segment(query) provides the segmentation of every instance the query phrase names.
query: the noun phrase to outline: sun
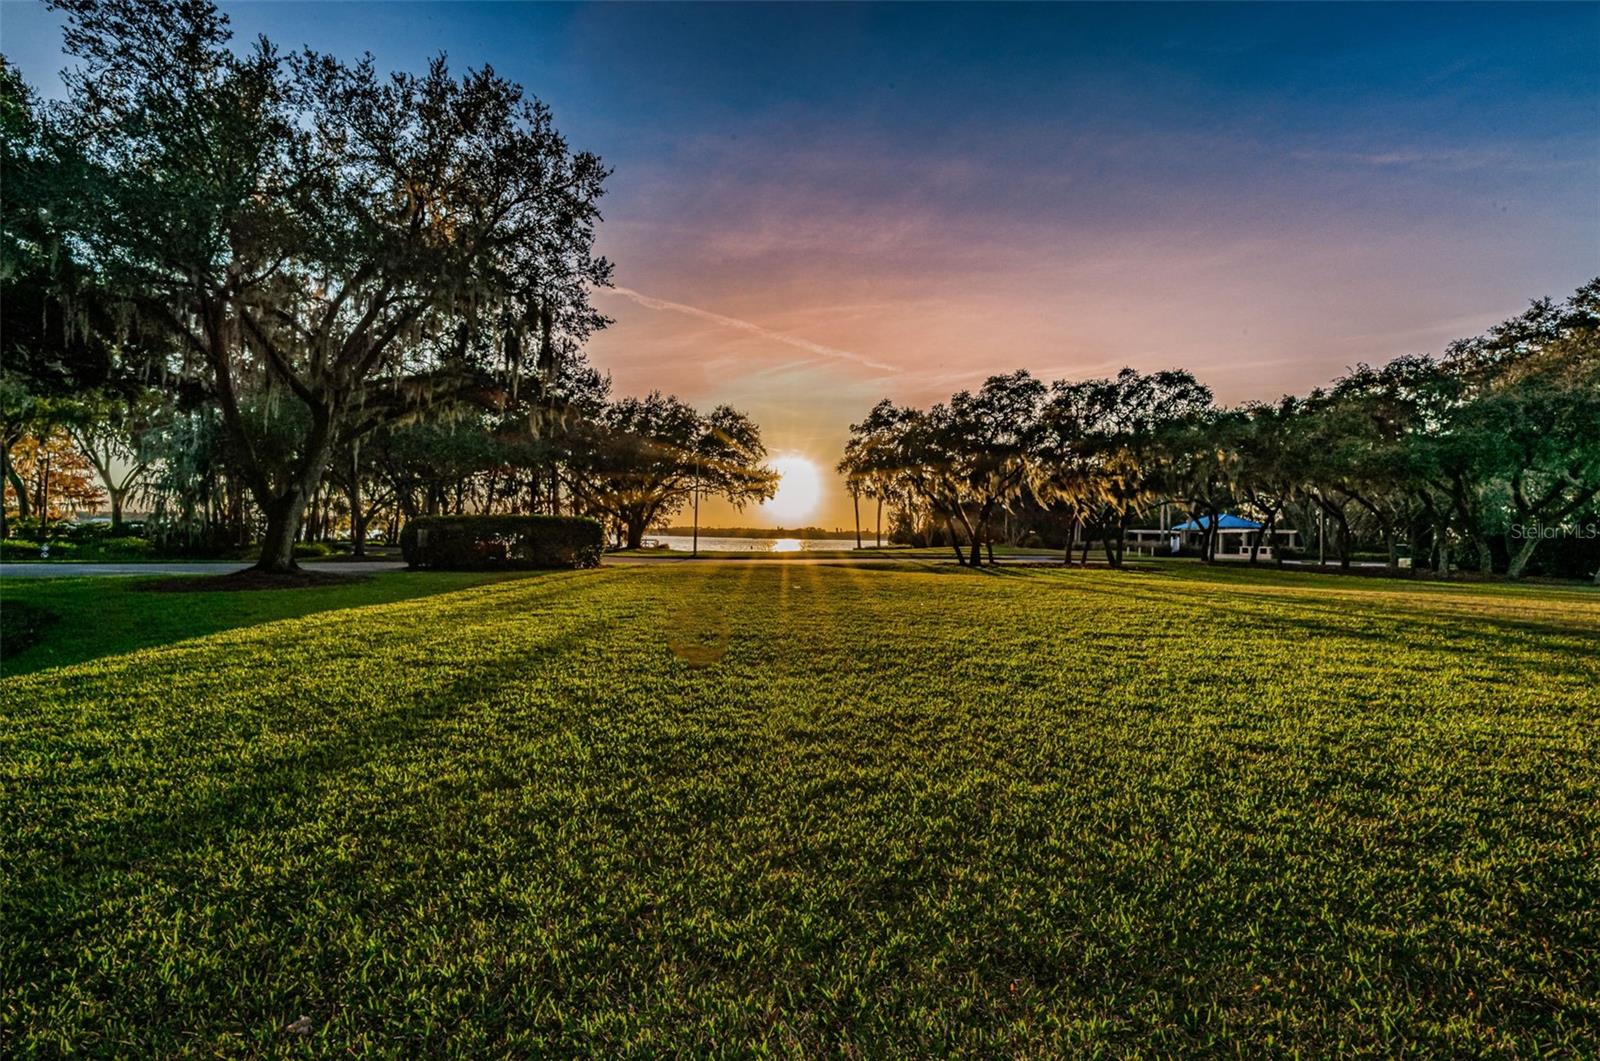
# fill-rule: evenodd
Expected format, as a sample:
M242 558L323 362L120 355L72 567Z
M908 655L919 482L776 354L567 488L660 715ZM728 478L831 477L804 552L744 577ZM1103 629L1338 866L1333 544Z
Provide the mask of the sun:
M759 506L765 515L783 525L804 519L814 512L821 497L822 479L817 467L810 459L796 455L774 457L767 464L780 475L775 497Z

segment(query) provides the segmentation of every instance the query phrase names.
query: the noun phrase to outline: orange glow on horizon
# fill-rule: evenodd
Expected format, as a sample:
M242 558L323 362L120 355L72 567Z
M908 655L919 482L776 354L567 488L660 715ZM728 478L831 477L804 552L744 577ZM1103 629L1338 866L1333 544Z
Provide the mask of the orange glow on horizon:
M780 526L797 525L815 514L822 495L822 477L816 464L805 456L790 454L772 458L767 464L781 476L775 496L760 506L760 513Z

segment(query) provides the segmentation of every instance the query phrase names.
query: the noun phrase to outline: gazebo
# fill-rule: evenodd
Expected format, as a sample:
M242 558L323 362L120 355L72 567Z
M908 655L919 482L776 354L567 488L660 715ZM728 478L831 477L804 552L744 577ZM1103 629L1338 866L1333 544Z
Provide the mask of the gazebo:
M1137 528L1128 530L1126 543L1133 551L1150 555L1175 554L1183 547L1200 549L1210 525L1210 516L1184 522L1167 529ZM1248 559L1251 554L1251 544L1257 532L1264 528L1264 524L1224 512L1218 517L1214 552L1217 559ZM1278 527L1262 540L1257 556L1263 559L1272 559L1274 547L1296 547L1298 536L1297 530Z
M1251 544L1257 533L1264 528L1264 524L1223 512L1217 519L1214 555L1218 558L1250 558ZM1203 543L1205 535L1210 526L1210 517L1202 517L1197 520L1192 519L1171 528L1171 534L1180 535L1184 545L1199 548ZM1269 537L1263 538L1257 555L1265 560L1272 557L1274 547L1295 547L1298 534L1296 530L1275 528Z

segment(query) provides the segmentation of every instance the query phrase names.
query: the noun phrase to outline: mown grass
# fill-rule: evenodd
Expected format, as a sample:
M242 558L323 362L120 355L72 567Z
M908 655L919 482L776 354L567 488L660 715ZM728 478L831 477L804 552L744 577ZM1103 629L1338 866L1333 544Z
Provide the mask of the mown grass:
M18 1052L508 1054L948 1053L1584 1054L1600 1036L1600 594L1167 568L1151 573L729 564L624 567L511 580L432 597L294 618L0 682L0 1038Z
M0 675L14 676L226 630L327 611L385 603L458 590L505 577L479 573L387 572L350 584L256 592L148 593L138 588L146 579L138 577L32 578L0 581L0 613L19 611L60 617L16 653L6 649ZM8 626L0 619L0 631Z

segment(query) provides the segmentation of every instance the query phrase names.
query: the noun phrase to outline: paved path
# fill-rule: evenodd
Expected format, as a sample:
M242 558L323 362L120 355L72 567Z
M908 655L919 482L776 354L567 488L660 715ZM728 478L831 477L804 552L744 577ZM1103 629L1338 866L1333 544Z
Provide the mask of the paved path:
M192 574L222 575L248 569L251 565L246 562L216 562L87 563L74 562L6 564L0 565L0 579L25 578L181 575ZM335 573L369 573L403 570L406 565L399 561L342 562L308 562L302 565L305 570Z

